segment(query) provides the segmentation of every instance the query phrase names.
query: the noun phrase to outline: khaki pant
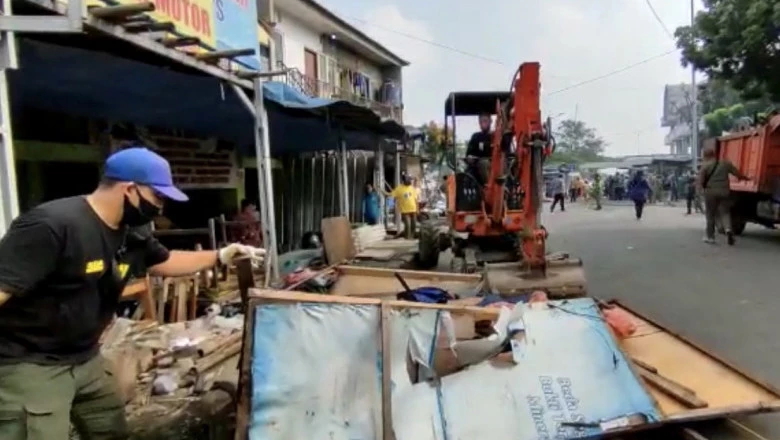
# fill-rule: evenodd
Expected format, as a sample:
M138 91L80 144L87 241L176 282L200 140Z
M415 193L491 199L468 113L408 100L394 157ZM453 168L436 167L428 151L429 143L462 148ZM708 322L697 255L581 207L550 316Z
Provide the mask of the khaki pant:
M714 238L716 225L720 222L720 224L726 232L732 231L730 210L731 206L729 195L705 195L706 236L709 238Z
M71 421L83 440L117 440L129 438L124 409L124 404L119 397L114 378L105 367L102 357L97 356L82 364L73 366L47 366L26 363L0 366L0 440L63 440L68 438Z
M402 213L402 219L404 227L404 232L405 238L409 239L413 239L415 235L417 227L417 213Z

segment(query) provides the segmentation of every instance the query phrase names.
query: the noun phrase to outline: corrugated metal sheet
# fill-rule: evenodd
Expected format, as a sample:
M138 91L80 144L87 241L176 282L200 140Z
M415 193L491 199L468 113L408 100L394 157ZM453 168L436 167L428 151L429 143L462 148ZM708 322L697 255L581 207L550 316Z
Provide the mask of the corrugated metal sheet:
M282 159L282 169L275 169L273 174L275 192L277 235L282 251L289 251L299 247L304 234L309 231L319 231L322 218L340 215L338 181L339 175L338 160L335 153L323 153L308 157L286 157ZM373 154L368 152L348 152L347 167L349 186L350 218L351 222L363 222L362 201L365 185L374 181L374 161Z

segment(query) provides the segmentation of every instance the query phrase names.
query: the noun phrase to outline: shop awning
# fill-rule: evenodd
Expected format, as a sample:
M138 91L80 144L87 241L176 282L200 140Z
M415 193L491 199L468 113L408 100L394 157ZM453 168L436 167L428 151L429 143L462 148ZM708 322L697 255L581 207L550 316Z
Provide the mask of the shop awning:
M235 142L244 153L254 154L254 119L229 87L216 78L184 70L159 59L153 64L111 54L102 44L103 50L93 50L98 36L82 37L93 46L87 49L28 39L19 39L20 70L10 72L11 97L15 108L27 106L113 121L131 122L136 124L178 129ZM315 105L300 103L294 105L290 98L298 92L285 84L275 83L265 85L268 107L272 154L293 154L308 151L335 149L342 133L349 149L373 149L379 139L388 137L400 139L403 135L403 128L394 123L383 123L373 111L341 101L317 100Z

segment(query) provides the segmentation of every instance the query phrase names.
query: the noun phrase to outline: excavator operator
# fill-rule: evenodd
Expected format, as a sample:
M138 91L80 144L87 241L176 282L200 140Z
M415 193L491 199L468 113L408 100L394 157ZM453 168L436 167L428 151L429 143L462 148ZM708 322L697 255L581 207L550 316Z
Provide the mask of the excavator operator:
M478 180L481 185L485 185L489 176L490 168L492 134L491 129L492 122L490 114L484 113L479 115L479 123L480 131L474 133L468 143L467 147L466 156L468 167L468 172Z

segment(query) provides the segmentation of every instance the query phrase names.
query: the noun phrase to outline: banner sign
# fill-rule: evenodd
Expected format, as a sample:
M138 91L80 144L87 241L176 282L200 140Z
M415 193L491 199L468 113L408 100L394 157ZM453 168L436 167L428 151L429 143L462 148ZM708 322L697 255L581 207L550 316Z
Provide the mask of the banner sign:
M175 26L175 36L200 38L201 47L182 47L181 50L191 52L215 51L252 48L256 51L254 55L236 58L236 61L249 68L259 70L261 65L259 58L259 43L256 2L252 0L152 0L156 7L155 11L147 14L158 22L172 22ZM108 5L137 3L143 0L88 0L88 5Z
M249 48L254 48L256 51L255 55L236 58L236 60L246 66L260 71L258 26L257 19L257 6L255 0L213 0L214 6L214 20L216 39L216 50L223 50Z

